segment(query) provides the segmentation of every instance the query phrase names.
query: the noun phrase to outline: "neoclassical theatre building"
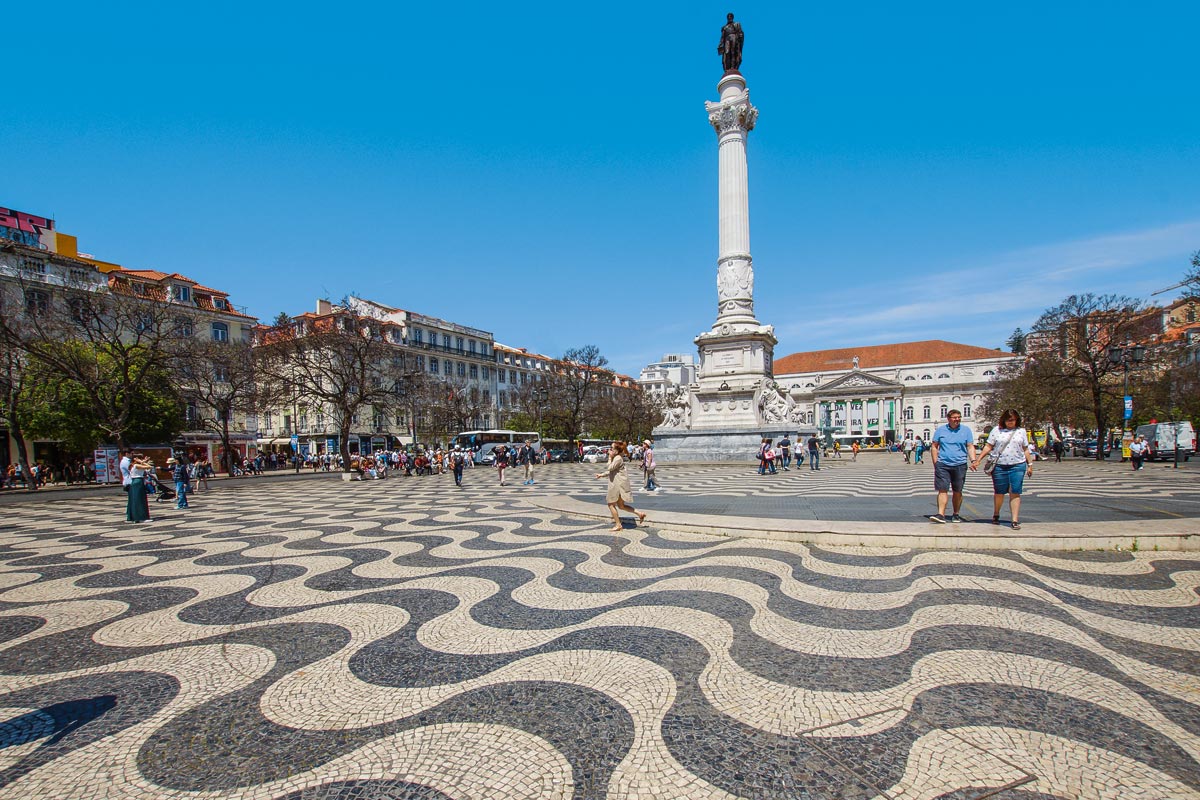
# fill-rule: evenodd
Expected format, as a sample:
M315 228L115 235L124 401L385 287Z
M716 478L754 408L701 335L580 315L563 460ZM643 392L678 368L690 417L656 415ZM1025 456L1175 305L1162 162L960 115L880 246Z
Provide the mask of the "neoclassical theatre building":
M929 439L950 408L961 409L965 423L978 435L986 422L977 416L991 381L1004 365L1021 357L1010 353L940 340L924 341L794 353L774 361L774 380L789 393L795 404L794 419L798 419L802 431L820 430L832 427L836 436L847 441L856 438L877 442L881 437L886 443L906 438Z

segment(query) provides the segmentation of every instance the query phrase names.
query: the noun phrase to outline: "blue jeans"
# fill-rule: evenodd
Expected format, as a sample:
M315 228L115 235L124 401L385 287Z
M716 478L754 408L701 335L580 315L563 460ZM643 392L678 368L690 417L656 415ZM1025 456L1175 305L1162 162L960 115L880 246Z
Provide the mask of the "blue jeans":
M809 460L810 470L819 470L820 450L809 450Z
M1010 493L1016 496L1022 495L1023 483L1028 467L1027 462L1023 461L1012 465L997 465L993 471L992 475L994 494L1001 495Z
M188 482L180 481L176 481L175 484L177 498L176 509L188 508L187 497Z

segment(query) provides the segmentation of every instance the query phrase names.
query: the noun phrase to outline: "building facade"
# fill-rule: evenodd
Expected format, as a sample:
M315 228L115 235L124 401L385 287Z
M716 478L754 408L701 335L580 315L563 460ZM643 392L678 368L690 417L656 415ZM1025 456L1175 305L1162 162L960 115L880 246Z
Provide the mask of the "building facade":
M775 360L775 380L790 396L795 405L791 415L802 433L827 431L836 436L888 443L908 438L929 439L952 407L962 411L964 423L980 432L986 421L977 416L992 382L1003 366L1021 358L1012 353L938 340L797 353Z
M697 372L696 358L694 354L664 354L660 361L645 366L641 371L637 381L644 391L664 397L670 395L678 389L685 388L696 382Z

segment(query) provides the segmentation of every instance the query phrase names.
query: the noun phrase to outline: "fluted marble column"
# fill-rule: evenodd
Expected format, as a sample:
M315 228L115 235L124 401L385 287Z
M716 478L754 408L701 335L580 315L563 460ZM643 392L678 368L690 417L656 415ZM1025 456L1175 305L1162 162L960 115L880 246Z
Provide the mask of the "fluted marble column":
M719 208L718 315L714 328L723 324L758 324L753 310L753 290L754 278L749 236L749 217L746 145L747 133L754 128L758 111L751 103L743 76L735 71L724 75L718 85L721 99L717 102L705 102L710 121L718 135L719 159Z

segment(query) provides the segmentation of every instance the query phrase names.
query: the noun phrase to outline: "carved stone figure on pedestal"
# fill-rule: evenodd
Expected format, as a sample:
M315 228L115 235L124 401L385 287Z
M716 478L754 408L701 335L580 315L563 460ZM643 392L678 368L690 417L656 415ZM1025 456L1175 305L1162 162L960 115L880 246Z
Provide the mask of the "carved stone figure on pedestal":
M768 380L764 387L759 402L759 409L763 423L774 423L783 422L788 419L790 398L785 395L784 391L776 381Z
M687 389L680 388L669 398L662 427L667 428L691 428L691 396Z
M740 24L734 21L734 15L730 12L727 16L727 23L722 29L718 52L722 57L722 63L726 72L736 71L740 68L744 37L744 33Z

